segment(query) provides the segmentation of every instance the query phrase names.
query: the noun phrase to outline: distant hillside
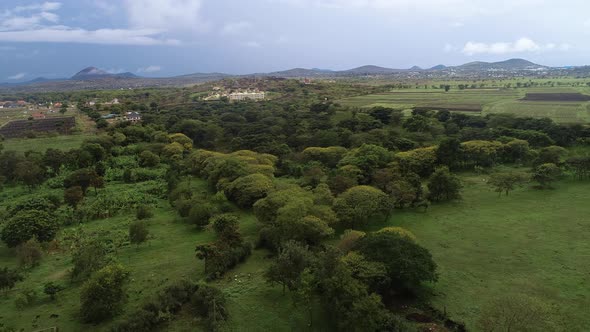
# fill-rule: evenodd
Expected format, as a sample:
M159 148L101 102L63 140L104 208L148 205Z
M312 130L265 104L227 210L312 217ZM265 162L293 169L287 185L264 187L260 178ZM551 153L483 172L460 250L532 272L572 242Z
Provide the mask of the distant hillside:
M112 74L102 70L95 67L87 67L71 77L71 80L89 80L109 78L138 78L138 76L134 74L129 72L116 74Z
M473 62L469 63L456 67L457 69L470 70L480 70L480 71L497 69L495 70L526 70L543 69L548 67L544 66L522 59L510 59L505 61L497 62Z
M495 62L472 62L458 66L451 66L439 65L426 69L416 66L406 69L394 69L372 65L368 65L346 70L337 71L313 68L314 69L297 68L267 73L257 73L246 75L235 75L220 73L198 73L166 78L147 78L138 76L132 73L112 74L95 67L88 67L77 73L69 79L51 79L39 78L32 81L17 83L0 83L0 90L14 92L36 92L109 89L181 86L219 80L230 77L252 77L261 76L265 77L333 79L377 77L385 79L422 79L471 78L501 78L537 76L542 77L549 75L562 76L590 77L590 66L572 67L550 67L541 65L522 59L510 59L505 61Z

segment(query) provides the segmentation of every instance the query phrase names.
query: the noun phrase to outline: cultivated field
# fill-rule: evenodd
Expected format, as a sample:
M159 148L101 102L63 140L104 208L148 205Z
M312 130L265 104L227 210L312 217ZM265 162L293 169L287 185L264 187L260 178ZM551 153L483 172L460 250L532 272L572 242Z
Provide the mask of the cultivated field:
M583 94L581 98L571 98L576 94L589 92L587 88L549 87L545 88L517 89L469 89L463 90L453 89L448 92L438 89L394 90L387 93L361 96L344 99L339 101L343 105L354 107L367 108L381 106L402 109L418 108L431 109L441 109L485 115L487 114L504 113L514 114L518 116L539 117L548 117L559 123L590 123L590 102L582 100L588 96ZM525 100L527 93L535 94L535 100Z

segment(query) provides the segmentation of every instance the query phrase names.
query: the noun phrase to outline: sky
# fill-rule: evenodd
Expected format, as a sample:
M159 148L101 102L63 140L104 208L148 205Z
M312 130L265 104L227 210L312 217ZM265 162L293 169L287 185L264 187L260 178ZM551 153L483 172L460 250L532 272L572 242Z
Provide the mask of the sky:
M416 65L426 68L440 64L456 65L472 61L495 61L513 58L523 58L545 65L557 66L590 64L590 1L586 0L252 0L60 0L52 1L0 0L0 82L21 82L39 77L54 78L69 77L85 67L95 66L113 73L128 72L150 77L164 77L201 72L221 72L235 74L278 71L297 67L342 70L370 64L393 68L407 68Z

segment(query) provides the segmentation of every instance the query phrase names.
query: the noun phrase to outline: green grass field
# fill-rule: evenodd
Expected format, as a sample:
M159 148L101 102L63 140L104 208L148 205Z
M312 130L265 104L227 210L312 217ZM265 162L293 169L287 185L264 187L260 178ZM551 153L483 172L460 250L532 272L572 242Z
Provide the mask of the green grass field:
M541 191L529 188L520 189L506 197L500 197L485 184L486 176L469 175L463 177L464 183L463 201L432 206L428 213L401 212L394 216L388 224L408 228L418 237L418 241L430 250L439 266L440 279L435 288L437 295L433 302L442 310L446 309L452 318L465 321L469 330L476 330L474 325L480 315L482 307L488 302L505 295L524 294L535 298L553 308L551 319L556 326L556 331L589 331L590 319L586 311L590 304L590 266L587 261L590 256L590 244L587 240L590 235L590 207L587 203L589 183L568 181L557 184L554 190Z
M46 149L51 148L62 150L67 150L79 148L83 141L93 136L92 135L86 134L74 134L72 135L61 135L52 137L32 138L22 138L8 139L2 142L5 150L11 150L21 152L29 151L30 150L38 152L44 152Z
M516 89L469 89L463 90L453 89L449 92L439 89L394 90L387 93L359 96L337 101L346 106L364 108L380 106L402 109L407 109L415 107L425 107L435 109L439 107L460 110L482 109L482 112L466 112L466 114L478 115L495 114L512 114L525 117L548 117L559 123L590 123L590 102L548 101L526 101L520 100L528 93L589 93L588 87L544 87L546 88Z

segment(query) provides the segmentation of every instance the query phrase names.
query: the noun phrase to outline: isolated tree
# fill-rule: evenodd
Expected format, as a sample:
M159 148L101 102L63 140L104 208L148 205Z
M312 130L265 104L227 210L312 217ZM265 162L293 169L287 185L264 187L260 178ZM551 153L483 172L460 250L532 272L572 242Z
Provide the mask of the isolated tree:
M129 239L132 244L139 246L143 242L147 241L149 235L149 231L147 225L145 221L137 220L139 221L134 221L130 223L129 228Z
M551 188L552 183L560 177L561 173L561 169L556 165L552 163L546 163L535 167L532 178L539 183L541 189L547 189Z
M56 219L51 215L45 211L29 210L25 210L18 213L8 220L2 230L1 235L2 240L6 243L8 247L15 247L22 243L23 243L34 237L41 242L48 242L53 240L59 229L59 225Z
M458 177L451 173L447 167L441 167L434 172L429 179L428 188L429 192L427 197L432 201L442 201L456 199L460 198L460 191L462 187L461 181Z
M52 301L55 301L56 299L57 294L63 290L65 289L62 285L54 283L55 282L49 282L44 285L44 293L49 296Z
M527 173L517 172L499 172L491 175L488 184L493 187L494 187L495 191L499 193L499 197L503 192L507 197L510 191L514 190L517 186L518 187L522 186L528 182L530 178Z
M43 250L39 242L36 238L32 238L27 241L17 246L16 251L17 257L21 266L30 267L34 267L38 265L42 258L43 254Z
M76 209L79 204L84 198L84 193L82 187L78 186L74 186L64 190L64 201L73 208Z
M393 206L391 200L385 193L378 189L370 186L357 186L349 189L335 199L333 207L340 220L352 228L367 224L371 219L382 218L387 218L391 214Z
M400 290L416 290L421 286L422 282L436 282L438 278L436 271L437 266L428 250L420 246L414 240L394 232L387 231L383 232L371 233L363 237L358 243L356 249L369 260L381 263L385 265L390 282L389 287Z
M0 290L6 293L10 289L14 288L17 282L24 280L24 278L21 273L17 270L13 270L8 268L9 267L5 267L0 270Z
M305 268L309 267L312 261L312 255L307 246L301 245L300 243L292 241L287 241L282 246L276 258L265 273L265 279L272 284L276 283L282 286L283 294L285 293L286 288L293 291L299 283L299 279Z
M124 291L124 286L129 278L129 273L120 265L108 265L95 273L83 286L80 295L81 306L80 311L81 316L84 322L89 323L99 323L116 315L120 310L126 298L126 294Z

